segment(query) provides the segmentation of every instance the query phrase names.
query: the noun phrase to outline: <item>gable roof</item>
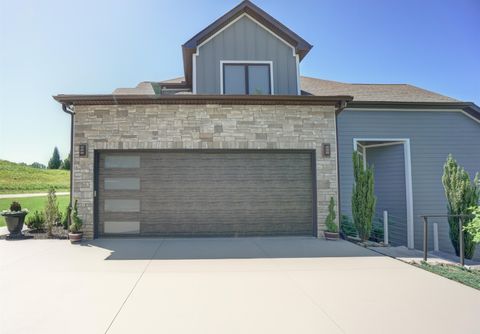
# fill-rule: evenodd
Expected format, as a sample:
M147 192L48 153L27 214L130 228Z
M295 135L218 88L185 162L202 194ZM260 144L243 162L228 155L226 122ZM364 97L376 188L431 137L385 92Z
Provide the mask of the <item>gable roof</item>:
M280 37L295 48L295 52L299 55L301 61L313 46L287 27L257 6L248 0L244 0L238 5L205 28L182 45L185 80L187 85L191 85L192 81L192 55L195 53L198 46L226 26L231 22L243 14L247 14Z

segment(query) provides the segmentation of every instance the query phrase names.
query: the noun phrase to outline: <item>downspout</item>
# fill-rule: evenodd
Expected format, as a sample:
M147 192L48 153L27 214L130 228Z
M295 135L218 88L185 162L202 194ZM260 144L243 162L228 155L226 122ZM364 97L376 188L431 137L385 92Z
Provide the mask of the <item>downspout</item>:
M347 101L344 100L339 102L336 107L335 114L335 127L336 145L336 149L337 159L336 163L337 181L337 192L338 196L337 201L338 222L339 230L340 232L341 224L341 215L342 217L341 210L341 188L339 162L340 156L338 128L338 116L347 106Z
M73 208L72 206L73 196L73 184L74 162L74 156L73 152L74 142L74 117L75 113L73 104L67 106L67 103L62 103L62 110L71 116L70 137L70 192L69 205L67 209L67 213L68 217L67 220L68 228L71 224L71 212Z

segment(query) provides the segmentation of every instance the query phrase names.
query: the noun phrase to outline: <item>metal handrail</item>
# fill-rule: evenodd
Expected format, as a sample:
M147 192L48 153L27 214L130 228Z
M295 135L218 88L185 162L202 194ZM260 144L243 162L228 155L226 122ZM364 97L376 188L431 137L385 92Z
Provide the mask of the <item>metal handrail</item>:
M443 215L420 215L424 222L424 228L423 249L424 255L423 257L424 261L427 261L428 253L428 218L460 218L459 231L459 244L460 262L463 267L465 261L464 240L464 232L463 228L464 224L464 218L471 218L474 216L471 214L449 215Z

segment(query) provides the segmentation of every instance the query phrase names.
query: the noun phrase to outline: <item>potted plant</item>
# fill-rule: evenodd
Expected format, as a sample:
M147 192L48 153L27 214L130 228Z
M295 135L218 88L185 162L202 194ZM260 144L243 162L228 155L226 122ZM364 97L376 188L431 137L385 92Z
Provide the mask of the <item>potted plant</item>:
M335 202L333 198L331 196L328 208L328 214L325 221L326 229L326 231L324 231L324 235L327 240L337 240L339 239L339 235L338 226L335 222L336 215L335 210Z
M77 243L81 241L82 239L83 233L81 230L83 223L83 221L78 217L77 204L77 200L75 200L75 202L73 210L71 213L71 224L69 228L69 238L72 244L73 243Z
M5 217L6 224L11 237L18 237L22 236L22 231L24 223L25 217L28 213L28 210L24 209L22 210L20 203L13 201L10 206L10 210L8 211L6 210L1 212L1 215Z

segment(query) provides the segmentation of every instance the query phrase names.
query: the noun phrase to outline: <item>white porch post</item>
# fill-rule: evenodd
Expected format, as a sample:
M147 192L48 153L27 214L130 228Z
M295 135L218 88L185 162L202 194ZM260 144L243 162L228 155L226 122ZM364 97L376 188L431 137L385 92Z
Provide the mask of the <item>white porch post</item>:
M387 245L388 245L389 241L388 234L388 211L384 210L386 211L383 211L383 215L384 231L384 244Z

